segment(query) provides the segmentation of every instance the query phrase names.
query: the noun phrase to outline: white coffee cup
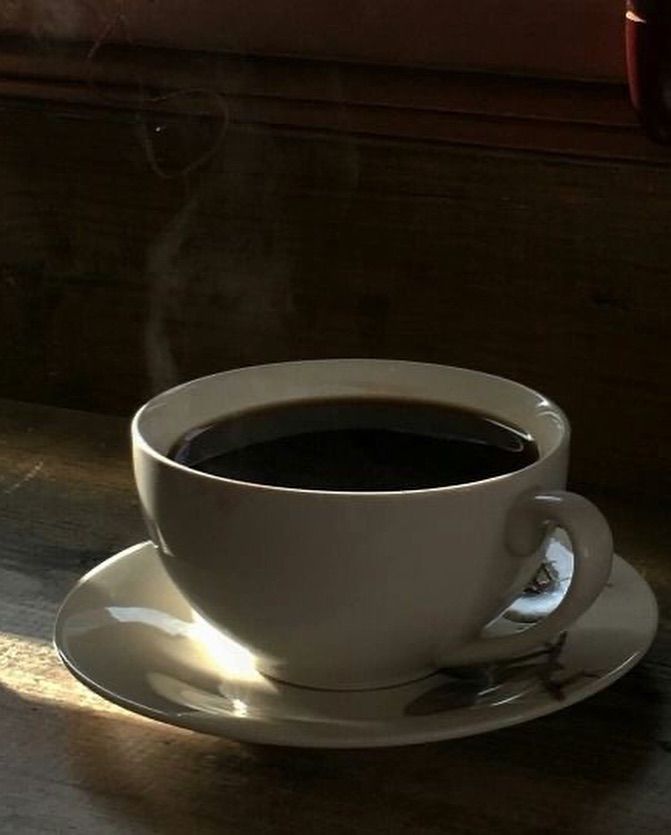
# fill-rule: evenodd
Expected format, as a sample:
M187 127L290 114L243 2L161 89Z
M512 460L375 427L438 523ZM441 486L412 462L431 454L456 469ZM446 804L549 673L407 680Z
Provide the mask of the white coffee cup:
M374 688L413 680L445 666L479 663L524 654L558 635L589 607L609 579L613 540L603 515L586 498L564 491L569 451L569 423L560 409L541 394L515 382L479 372L437 365L392 360L338 359L271 364L224 372L189 382L158 395L139 410L132 423L132 436L136 481L150 535L171 578L197 612L252 653L258 671L291 683L333 689ZM241 482L196 471L167 457L172 445L189 430L249 409L314 399L375 396L445 404L480 411L527 431L536 442L540 458L525 468L478 482L427 489L385 492L355 492L300 489ZM574 549L574 572L568 592L554 612L526 630L506 637L482 637L483 628L521 594L541 563L547 530L557 524L568 532Z

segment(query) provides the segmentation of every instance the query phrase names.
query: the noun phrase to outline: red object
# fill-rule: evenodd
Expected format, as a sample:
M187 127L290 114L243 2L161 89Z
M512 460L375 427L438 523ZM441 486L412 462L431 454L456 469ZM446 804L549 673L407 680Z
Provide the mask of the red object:
M628 79L631 99L644 129L649 137L655 141L667 144L671 143L671 2L667 0L627 0L626 21L626 44Z

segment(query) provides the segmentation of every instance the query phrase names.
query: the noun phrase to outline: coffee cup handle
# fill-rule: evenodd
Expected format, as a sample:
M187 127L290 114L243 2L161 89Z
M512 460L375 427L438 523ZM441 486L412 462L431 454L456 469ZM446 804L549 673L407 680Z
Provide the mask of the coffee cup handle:
M522 556L537 550L546 535L548 526L558 526L565 530L571 540L573 555L573 574L565 595L557 607L543 619L521 631L507 636L483 637L447 653L440 666L451 667L485 663L514 658L534 650L553 640L587 610L602 591L610 576L613 556L612 535L607 521L595 505L580 495L564 491L544 491L521 499L510 514L507 535L508 549Z

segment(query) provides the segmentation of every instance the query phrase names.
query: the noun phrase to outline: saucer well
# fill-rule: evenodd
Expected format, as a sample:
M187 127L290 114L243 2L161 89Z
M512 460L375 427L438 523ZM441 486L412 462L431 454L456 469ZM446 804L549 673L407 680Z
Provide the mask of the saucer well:
M205 622L193 611L166 574L152 543L142 543L127 549L96 567L78 582L61 607L55 627L55 645L65 665L81 681L103 697L127 709L167 723L210 734L250 742L311 747L372 747L411 744L461 737L517 724L564 708L607 687L637 663L649 648L657 626L657 604L645 580L623 559L615 556L611 580L593 606L556 642L522 658L476 667L441 671L421 680L396 687L356 692L324 691L289 685L266 678L255 669L253 655ZM546 559L561 571L573 564L569 544L558 531L547 545ZM527 618L503 616L487 627L494 635L522 629Z

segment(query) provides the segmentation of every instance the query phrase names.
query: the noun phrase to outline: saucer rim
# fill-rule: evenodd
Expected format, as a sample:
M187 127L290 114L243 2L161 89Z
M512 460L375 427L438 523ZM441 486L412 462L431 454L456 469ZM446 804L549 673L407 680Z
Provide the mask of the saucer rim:
M64 638L65 613L79 589L100 573L105 573L116 563L155 546L149 541L143 541L122 550L103 561L80 578L69 591L59 608L54 625L52 641L57 654L68 671L79 681L100 697L128 711L165 724L221 738L256 744L309 748L354 749L406 746L463 738L510 727L552 714L601 692L623 676L641 661L650 648L657 633L659 614L657 600L645 578L628 562L618 554L613 554L613 572L629 574L629 583L636 582L645 599L645 630L641 628L641 641L634 652L613 670L575 685L559 700L547 694L536 694L533 702L523 702L508 708L508 713L501 715L490 705L474 705L420 717L398 717L394 725L405 722L408 727L404 731L396 728L385 731L392 721L380 720L378 733L372 726L379 723L359 721L351 736L339 731L337 737L318 732L311 736L302 726L297 733L296 722L280 717L259 718L252 720L231 715L209 714L193 709L193 713L167 712L134 700L109 689L78 668L75 660L68 654ZM392 689L409 687L418 682L409 682ZM579 624L579 620L568 631L569 636ZM341 728L336 719L332 728ZM450 723L440 721L449 716ZM599 597L590 608L598 605ZM463 721L454 723L461 716Z

